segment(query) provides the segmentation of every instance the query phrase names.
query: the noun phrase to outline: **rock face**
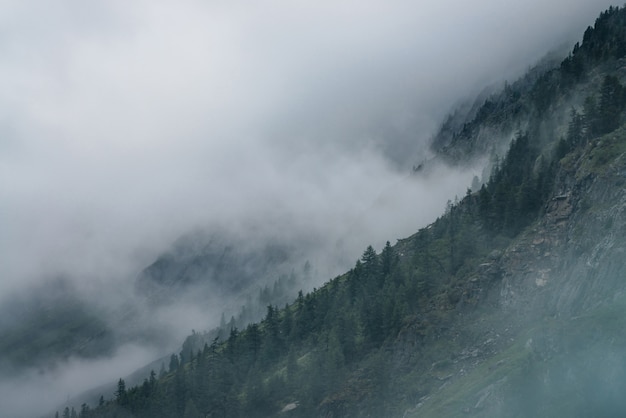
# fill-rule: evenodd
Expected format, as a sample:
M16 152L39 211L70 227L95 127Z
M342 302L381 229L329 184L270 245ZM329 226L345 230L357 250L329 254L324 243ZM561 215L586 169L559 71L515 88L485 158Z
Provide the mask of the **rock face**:
M576 156L578 160L571 170L562 169L555 183L555 195L546 203L542 216L504 249L478 265L465 285L466 291L478 292L484 297L476 307L457 303L457 316L450 319L441 338L447 341L430 371L424 367L421 373L447 377L444 385L431 384L423 378L421 397L427 396L427 400L416 403L419 407L405 413L406 417L453 416L495 417L558 416L618 416L626 407L626 403L618 393L626 386L626 339L622 331L626 321L626 154L613 154L599 166L584 163L594 154L616 142L626 143L626 133L620 133L590 144ZM424 345L417 331L398 339L397 355L404 361L419 365L417 349ZM414 350L412 358L406 353Z
M608 173L596 174L588 173L568 187L571 180L581 176L580 170L574 173L566 173L560 181L565 189L564 193L554 197L547 205L544 216L539 224L519 238L506 252L499 263L504 273L500 296L503 308L528 316L534 314L560 316L573 316L604 303L609 303L624 292L626 285L623 272L626 247L626 218L624 214L626 206L626 191L624 178L617 169Z

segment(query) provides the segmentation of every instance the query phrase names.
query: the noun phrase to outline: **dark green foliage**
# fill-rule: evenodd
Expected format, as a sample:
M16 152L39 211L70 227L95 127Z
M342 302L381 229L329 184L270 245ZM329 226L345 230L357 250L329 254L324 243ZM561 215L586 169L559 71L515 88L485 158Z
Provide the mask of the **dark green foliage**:
M600 92L598 127L597 134L600 135L614 131L620 124L620 117L626 103L625 98L625 92L623 87L617 78L607 74L602 84Z
M601 86L597 96L592 95L587 97L584 102L582 114L578 114L575 110L572 110L572 117L568 131L566 142L569 149L578 145L583 142L613 131L621 124L623 112L626 106L626 91L617 77L610 75L606 75Z
M185 342L180 360L176 354L171 355L169 373L163 369L157 380L154 371L141 386L128 389L118 386L115 401L84 412L86 417L114 416L121 408L137 417L258 417L277 416L285 405L298 403L294 416L344 416L349 411L368 411L362 416L402 416L402 410L388 399L402 397L403 406L416 405L416 400L389 372L394 367L386 354L396 340L409 333L413 336L415 352L421 355L420 344L437 344L443 322L460 309L478 309L481 294L475 290L471 275L496 251L535 221L555 192L552 186L563 161L580 150L597 135L610 131L622 123L626 100L623 86L616 77L607 74L598 93L587 98L582 109L571 109L567 133L544 135L537 126L517 133L503 159L495 161L489 181L466 194L461 200L447 205L445 213L432 224L393 246L388 241L379 255L370 244L351 270L307 294L300 291L294 301L279 309L271 292L280 292L280 286L259 288L258 302L265 302L261 321L243 325L233 318L227 326L224 320L207 345L207 335L192 334ZM625 54L626 11L613 7L602 15L560 67L528 78L518 84L506 86L501 100L487 100L477 111L473 120L454 131L454 140L470 140L477 131L489 123L505 123L520 112L539 113L548 111L567 88L585 77L591 64Z
M311 279L311 264L307 260L300 271L294 271L288 275L282 275L271 285L266 285L258 288L258 292L255 299L249 293L246 303L241 307L237 316L232 316L227 324L226 317L222 312L219 326L207 332L198 333L194 331L185 340L179 358L180 363L190 362L193 353L202 348L204 344L213 341L216 337L223 341L227 339L233 329L244 329L253 322L263 320L268 305L272 306L284 304L292 300L299 286Z
M531 70L519 80L511 84L506 84L502 90L478 101L466 112L457 111L449 116L433 142L433 149L443 157L456 163L462 163L470 156L481 156L495 146L499 147L503 138L526 124L530 126L528 134L543 147L556 139L550 136L551 129L543 125L548 114L563 118L567 109L563 104L578 100L576 96L590 85L597 89L595 77L588 77L600 68L603 74L614 70L614 74L605 74L602 91L597 97L586 103L581 116L586 119L583 134L589 139L614 130L622 120L619 116L624 106L623 90L618 85L616 68L623 68L621 61L626 55L626 8L612 7L600 15L593 26L586 29L582 42L577 42L568 56L557 65L548 58ZM485 130L492 135L484 135Z
M567 79L572 78L579 81L584 75L586 70L599 63L611 59L617 59L626 56L626 12L624 8L614 7L610 7L608 10L600 14L593 27L589 26L584 33L582 44L576 43L570 55L561 63L561 71Z
M581 144L585 139L585 120L583 116L579 114L576 110L572 108L570 117L572 117L568 126L567 141L571 146L577 146Z
M482 215L495 216L490 203L481 202L481 195L500 188L498 184L506 182L508 191L504 203L531 200L522 198L527 183L537 179L529 174L534 158L528 136L520 135L493 179L476 194L468 193L462 201L449 205L446 213L430 227L419 232L402 244L403 258L398 252L398 247L387 242L380 255L369 245L351 271L326 283L323 287L306 294L300 292L295 301L281 309L269 304L263 321L251 324L241 333L232 327L228 339L222 343L218 337L196 354L187 349L186 361L180 363L176 354L171 356L169 373L157 380L154 373L140 386L127 390L123 387L116 392L116 402L139 417L178 416L263 417L275 415L285 404L297 400L300 417L314 415L319 407L339 412L352 402L353 391L366 394L365 404L378 416L384 416L388 408L386 400L392 384L383 348L397 337L406 321L414 315L422 315L430 309L429 301L438 300L450 308L461 301L463 269L490 250L491 237L498 232L484 226ZM527 204L534 211L537 205L533 202ZM525 206L515 206L515 210L525 210ZM103 416L93 410L90 416ZM501 219L502 227L509 225Z
M601 99L596 100L596 95L586 96L581 113L572 108L570 115L570 120L566 137L560 139L555 148L555 156L558 160L571 151L593 139L615 130L621 125L626 107L626 90L615 76L607 75L604 79L597 96Z
M178 356L176 354L172 354L170 358L169 367L169 371L170 373L174 372L178 369L180 364Z
M533 146L528 135L519 133L512 142L507 156L496 169L487 185L482 187L478 194L478 212L480 220L485 227L496 233L502 233L509 236L514 236L538 215L540 208L550 192L550 183L555 171L549 166L545 168L542 164L539 171L535 171L536 164L539 157L537 146Z
M115 392L115 398L118 404L123 405L125 404L127 400L126 395L126 387L125 382L124 380L120 378L117 384L117 388Z

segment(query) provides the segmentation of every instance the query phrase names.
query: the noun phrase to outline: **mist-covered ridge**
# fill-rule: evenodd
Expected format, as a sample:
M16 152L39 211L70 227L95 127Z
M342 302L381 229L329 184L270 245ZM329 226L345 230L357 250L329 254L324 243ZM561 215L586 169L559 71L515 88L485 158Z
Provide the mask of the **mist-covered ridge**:
M598 89L606 73L615 73L623 76L623 59L625 44L624 28L615 12L615 7L601 13L593 26L588 26L581 41L577 42L564 60L553 54L546 57L523 77L513 83L506 83L502 90L477 99L471 107L462 108L448 116L434 140L432 146L439 155L460 163L471 161L471 157L489 154L503 156L510 140L519 131L529 131L537 136L564 135L572 109L581 111L590 93ZM553 114L549 121L545 116L546 111ZM555 139L547 137L545 142Z
M321 1L307 5L280 0L262 4L143 1L132 5L114 0L81 4L66 0L48 6L13 0L2 4L0 131L0 415L17 418L66 417L347 416L519 416L608 415L624 408L618 393L624 378L621 338L622 286L623 172L625 105L624 9L610 7L585 31L606 1L528 2L514 6L491 0L455 7L438 3Z
M181 351L173 353L161 371L148 376L140 385L129 387L119 378L114 395L97 405L84 405L80 415L87 417L224 416L241 417L297 416L302 417L506 417L617 416L626 406L620 392L626 381L626 342L622 336L626 283L623 279L626 223L626 86L624 34L626 30L626 9L612 7L602 13L566 58L555 66L535 70L492 96L477 108L448 118L434 144L438 157L459 166L478 156L490 161L467 193L448 205L435 221L392 245L389 241L379 250L367 245L353 267L310 292L301 292L283 307L269 302L261 321L238 327L225 321L211 332L190 334ZM427 174L428 163L413 175Z

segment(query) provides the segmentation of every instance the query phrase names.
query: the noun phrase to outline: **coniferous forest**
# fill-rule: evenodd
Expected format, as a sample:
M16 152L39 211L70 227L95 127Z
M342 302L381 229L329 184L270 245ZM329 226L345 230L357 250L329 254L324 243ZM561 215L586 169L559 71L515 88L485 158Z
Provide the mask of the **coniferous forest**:
M295 300L279 305L267 303L262 320L238 328L236 321L223 321L219 329L190 335L179 352L173 354L161 370L153 370L139 386L128 387L120 377L115 393L103 393L98 404L67 407L54 417L187 417L268 417L272 416L325 417L361 416L365 417L420 416L416 406L428 401L429 395L456 378L443 373L456 361L467 361L463 355L452 361L446 353L461 350L474 339L460 318L475 318L498 309L493 296L502 274L495 266L505 250L541 226L550 208L563 198L568 178L586 166L588 179L623 151L623 127L626 120L626 8L612 7L602 13L561 63L538 73L534 70L518 81L489 96L458 128L451 116L441 129L449 134L438 137L433 145L438 157L450 163L460 163L460 155L478 155L491 152L489 171L464 195L442 208L442 215L429 226L394 244L387 241L378 253L374 243L365 249L353 268L310 292L299 292ZM495 143L485 145L476 141L478 133L485 128L510 132L506 152L498 156ZM560 407L550 402L550 409L539 410L537 416L549 416ZM481 413L478 407L463 413ZM513 363L510 357L500 361Z

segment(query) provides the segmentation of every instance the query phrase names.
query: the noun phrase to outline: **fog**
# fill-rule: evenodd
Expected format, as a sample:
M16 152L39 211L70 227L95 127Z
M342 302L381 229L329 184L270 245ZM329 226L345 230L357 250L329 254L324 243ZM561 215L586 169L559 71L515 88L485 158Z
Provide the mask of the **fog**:
M0 393L2 393L2 408L7 417L35 417L47 412L51 417L55 414L49 412L66 401L70 401L88 387L98 386L116 382L119 378L148 358L154 357L157 353L143 347L133 346L123 346L118 349L114 360L107 358L87 361L82 359L73 358L68 360L62 367L44 371L30 371L10 380L0 380ZM113 393L103 393L106 399L112 397ZM75 405L76 411L80 410L80 405Z
M117 306L138 273L182 235L198 228L222 227L243 234L253 226L258 234L296 244L306 239L316 243L310 255L323 277L342 272L370 243L380 250L385 241L405 237L434 219L443 211L446 201L464 193L474 173L439 167L427 178L410 177L410 168L428 157L428 142L452 106L491 85L514 79L549 51L579 41L584 30L610 2L587 0L540 2L536 0L515 4L486 0L471 3L388 1L244 2L81 1L41 2L32 0L0 2L0 230L0 299L54 277L66 277L87 299L96 294L100 304ZM30 386L43 411L73 392L77 381L84 388L98 383L85 363L75 360L66 365L54 393L45 385ZM178 314L186 326L178 330L177 337L202 326L202 313ZM10 395L18 417L19 399L0 389L2 406ZM123 367L140 366L144 357L136 356ZM117 355L112 361L117 364L128 356Z

